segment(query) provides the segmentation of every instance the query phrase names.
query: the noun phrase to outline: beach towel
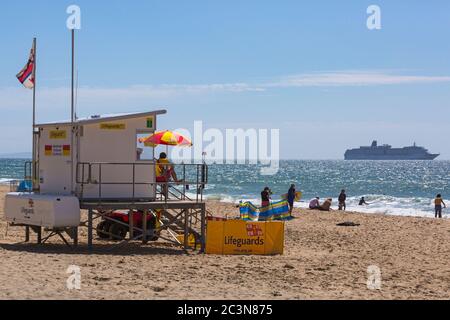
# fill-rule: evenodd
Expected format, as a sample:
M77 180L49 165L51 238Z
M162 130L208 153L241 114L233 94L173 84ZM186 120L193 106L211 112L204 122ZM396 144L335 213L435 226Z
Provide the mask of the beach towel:
M240 209L240 216L242 220L247 221L285 221L293 219L289 213L289 206L287 200L280 200L282 201L274 202L268 206L260 208L257 207L250 202L241 202L239 207Z

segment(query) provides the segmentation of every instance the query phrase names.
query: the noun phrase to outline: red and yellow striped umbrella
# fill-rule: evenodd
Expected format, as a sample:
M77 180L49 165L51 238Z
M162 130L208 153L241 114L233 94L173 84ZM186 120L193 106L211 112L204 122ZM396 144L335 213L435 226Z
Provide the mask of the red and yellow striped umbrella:
M163 131L157 132L148 137L138 139L140 143L144 143L145 146L154 147L160 145L174 146L185 147L190 147L194 144L186 137L182 135L175 132L170 131L166 130L168 131Z

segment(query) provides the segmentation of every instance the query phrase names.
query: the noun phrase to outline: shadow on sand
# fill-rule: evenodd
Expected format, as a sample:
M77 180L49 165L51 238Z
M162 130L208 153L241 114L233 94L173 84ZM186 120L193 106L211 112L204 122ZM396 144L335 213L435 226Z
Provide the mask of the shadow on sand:
M0 248L4 250L11 251L32 253L39 254L55 254L86 255L100 255L123 256L163 255L187 255L184 250L177 246L163 243L155 243L144 245L136 243L127 243L118 245L113 243L96 243L90 251L86 244L80 244L76 247L69 247L63 244L57 244L53 243L45 244L21 243L17 243L15 244L0 244ZM196 254L197 252L190 251L191 254Z

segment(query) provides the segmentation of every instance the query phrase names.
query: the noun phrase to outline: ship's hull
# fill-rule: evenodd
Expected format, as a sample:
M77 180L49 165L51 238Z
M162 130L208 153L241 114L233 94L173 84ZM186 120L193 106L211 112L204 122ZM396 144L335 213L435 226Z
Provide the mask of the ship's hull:
M359 154L350 154L346 153L345 156L345 160L432 160L436 159L439 155L440 154L434 154L414 155L395 155L383 154L379 155Z

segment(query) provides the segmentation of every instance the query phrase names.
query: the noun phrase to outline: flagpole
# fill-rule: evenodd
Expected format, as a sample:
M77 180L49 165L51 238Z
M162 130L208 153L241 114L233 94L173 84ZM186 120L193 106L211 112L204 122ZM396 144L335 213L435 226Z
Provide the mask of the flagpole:
M74 143L74 127L75 123L74 110L75 106L74 105L74 81L75 59L75 29L71 29L72 41L72 63L71 74L72 72L71 81L71 190L73 194L74 190L74 154L75 150Z
M33 117L32 122L33 120L32 129L32 173L31 171L32 177L32 190L35 191L37 187L36 179L37 175L36 168L36 141L35 137L36 115L36 83L37 83L36 79L37 57L37 40L35 37L33 40L33 55L34 53L33 79L34 83L33 88Z
M71 84L72 82L71 89L72 87L71 94L71 119L72 125L73 125L75 121L74 116L74 79L75 59L75 31L76 30L72 29L72 71L72 75Z

